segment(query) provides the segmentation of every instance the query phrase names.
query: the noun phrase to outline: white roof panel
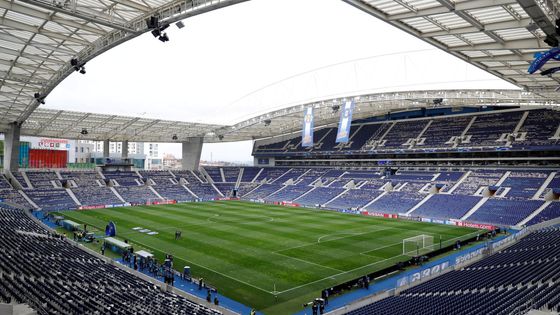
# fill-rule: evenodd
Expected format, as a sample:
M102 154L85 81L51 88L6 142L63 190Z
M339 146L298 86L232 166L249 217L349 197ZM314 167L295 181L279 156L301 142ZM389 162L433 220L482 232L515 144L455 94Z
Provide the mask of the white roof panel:
M172 23L199 14L248 0L198 0L194 1L174 0L98 0L63 1L21 0L19 1L0 1L0 68L0 91L2 92L0 106L0 125L15 121L24 122L38 106L39 102L34 95L38 94L40 98L46 97L58 83L75 71L70 64L71 59L76 57L81 65L104 51L148 31L146 21L150 16L158 16L161 23Z
M411 1L404 0L386 1L342 0L352 5L476 66L523 88L558 97L558 92L552 87L560 85L560 78L557 74L550 77L540 77L538 73L531 75L527 73L528 62L532 61L534 52L545 51L551 48L543 41L547 34L555 36L553 8L547 6L554 2L558 6L557 1L515 0L461 0ZM545 89L522 83L522 82L547 82ZM539 21L538 25L534 24L533 20Z

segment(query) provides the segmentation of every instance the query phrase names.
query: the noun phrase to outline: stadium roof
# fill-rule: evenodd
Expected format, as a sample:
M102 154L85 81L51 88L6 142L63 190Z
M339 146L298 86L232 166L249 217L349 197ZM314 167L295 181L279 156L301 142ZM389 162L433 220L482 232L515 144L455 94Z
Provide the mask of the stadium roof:
M550 97L559 97L560 93L555 91L560 82L560 77L541 76L537 73L532 75L528 74L527 70L535 52L550 50L550 46L543 42L547 34L557 38L555 23L560 5L557 0L381 0L343 0L346 2L392 25L464 60L524 89L548 95ZM542 70L552 67L555 63L549 63Z
M248 0L22 0L14 1L0 0L0 131L5 129L9 122L24 122L22 134L53 137L168 142L173 134L177 134L180 141L185 138L204 135L207 142L244 140L274 136L294 131L300 128L303 107L311 105L316 108L316 126L335 122L338 118L332 112L332 105L343 101L338 99L300 105L276 111L241 122L233 126L223 126L151 119L44 109L36 110L41 101L54 87L75 70L69 61L74 58L82 64L109 49L148 31L146 19L156 15L162 23L172 23L185 18ZM554 24L557 1L515 0L343 0L346 2L507 81L521 87L525 91L425 91L373 94L356 97L357 103L355 118L381 114L391 111L432 105L433 98L444 98L446 106L462 106L478 104L499 105L556 105L560 94L554 90L560 83L558 78L527 74L527 68L535 52L550 49L543 41L546 34L556 36ZM79 134L82 128L88 128L88 137ZM263 123L270 118L270 124Z
M70 63L71 59L76 58L81 65L109 49L149 31L146 21L149 17L156 16L161 24L173 23L186 18L248 0L55 0L20 0L16 1L0 0L0 122L24 121L41 103L35 98L35 93L39 93L39 98L45 97L65 78L75 70Z
M331 99L289 107L252 118L231 126L205 124L145 118L48 109L36 109L22 125L21 134L30 136L92 140L166 142L181 142L193 137L204 137L205 142L237 141L258 139L282 135L301 130L303 110L311 105L314 109L315 123L317 127L335 123L339 120L339 114L333 110L333 106L342 105L345 100L355 99L354 119L366 118L391 112L423 108L481 106L508 106L560 108L559 101L546 99L534 93L517 90L447 90L445 91L417 91L371 94ZM443 99L441 104L434 104L434 99ZM0 128L7 128L7 124L0 124ZM82 134L82 129L87 129L87 134ZM171 138L177 135L177 141Z
M439 108L481 106L502 106L506 107L517 106L525 108L552 108L560 111L560 100L547 98L535 93L518 90L447 90L425 91L416 91L370 94L330 99L289 107L252 118L234 125L220 128L213 132L217 135L223 135L223 141L232 141L244 139L257 139L277 136L295 132L301 130L304 109L310 106L314 108L314 127L337 123L340 115L333 107L341 106L346 101L351 99L355 101L353 120L383 115L389 112L404 111L422 108ZM441 99L442 103L434 104L435 99ZM215 138L206 137L208 141L215 142Z
M192 137L202 137L224 126L216 125L135 117L122 116L47 109L36 109L22 125L21 134L32 136L73 139L124 141L122 140L136 141L159 142L186 141ZM87 134L82 134L83 129L87 129ZM177 140L172 139L173 135L177 135Z

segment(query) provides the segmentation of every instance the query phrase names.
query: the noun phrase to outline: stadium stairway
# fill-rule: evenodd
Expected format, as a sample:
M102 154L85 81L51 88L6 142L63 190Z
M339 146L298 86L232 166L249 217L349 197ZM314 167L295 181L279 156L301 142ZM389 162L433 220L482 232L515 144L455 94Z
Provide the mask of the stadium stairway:
M324 206L328 206L329 203L331 203L336 200L341 196L347 193L350 189L346 189L331 199L329 200L325 203L324 202Z
M28 177L26 172L25 171L21 171L20 173L25 182L28 188L29 187L31 189L35 188L34 187Z
M471 175L472 171L469 170L448 190L444 192L440 192L446 194L451 194Z
M214 182L211 182L210 184L213 188L221 197L225 197L221 191L215 186Z
M369 206L374 203L378 200L385 196L388 192L389 191L384 191L383 193L378 196L362 207L364 209L365 209Z
M118 193L114 187L109 187L109 188L118 199L124 203L126 203L125 199Z
M428 195L413 207L407 212L406 211L406 215L409 215L424 204L425 203L431 198L435 195L433 194L428 194Z
M182 187L184 187L189 193L195 197L195 198L200 199L200 197L198 196L193 192L185 185L182 185Z
M240 196L237 197L244 197L252 193L252 192L256 190L264 184L259 184L252 189L246 193Z
M82 206L81 202L78 199L74 194L71 189L67 188L65 189L68 194L78 206Z
M214 182L213 179L208 173L204 167L200 167L199 171L204 177L208 183L212 183ZM195 173L195 172L190 171L192 172L194 176L198 178L200 182L205 182L200 179Z
M522 227L529 222L535 217L538 215L553 202L551 201L547 201L527 217L516 225L518 227Z
M264 168L261 168L254 178L253 178L251 182L253 183L255 182L258 177L259 179L259 177L264 170Z
M164 198L150 185L150 186L147 187L152 191L152 193L155 195L161 200L162 200L166 199Z
M533 199L539 199L549 185L558 173L556 172L551 172L549 175L539 188L535 194L532 198Z
M465 220L467 219L473 214L488 201L489 198L485 197L484 197L470 210L461 218L461 220Z
M245 168L240 168L237 180L236 181L235 186L237 189L241 183L243 176L243 175Z
M18 190L19 194L30 204L36 209L37 209L41 208L28 196L27 196L23 190Z
M223 168L220 167L219 169L221 178L222 180L222 182L226 182L226 181Z

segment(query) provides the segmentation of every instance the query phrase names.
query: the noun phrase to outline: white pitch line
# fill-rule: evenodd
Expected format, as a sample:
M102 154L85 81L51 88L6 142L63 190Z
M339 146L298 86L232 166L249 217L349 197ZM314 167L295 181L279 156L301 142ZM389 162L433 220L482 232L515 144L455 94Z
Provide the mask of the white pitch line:
M367 254L364 254L370 252L375 251L389 247L391 247L397 245L402 244L402 240L401 242L399 242L391 244L370 250L362 252L359 254L364 255L370 257L375 257ZM395 257L397 257L396 255Z
M331 279L335 280L335 277L345 274L350 273L357 270L375 265L395 258L400 256L402 255L398 255L380 261L358 267L351 270L346 271L320 279L315 281L309 282L305 284L288 289L283 291L277 292L278 294L282 294L290 291L304 287L315 283L323 281L327 279Z
M352 232L339 232L341 233L337 233L327 234L322 236L318 238L317 243L321 243L321 239L322 239L329 236L344 235L349 235L347 237L356 236L354 235L359 235L362 233ZM332 241L340 239L345 238L345 237L339 237L341 238L336 238L328 241Z
M322 243L325 243L353 236L362 235L390 229L394 228L392 227L387 227L389 228L384 228L370 231L361 233L358 232L358 233L344 237L337 238L332 240L329 240ZM293 249L300 248L313 245L316 245L320 242L315 242L317 243L309 243L292 247L283 249L276 251L274 251L274 253L281 252ZM338 235L342 233L340 232L331 234L329 234L323 236L334 235ZM347 232L350 233L352 232Z
M173 255L173 256L183 260L190 263L191 264L198 266L204 269L208 270L225 277L233 280L237 282L242 283L266 293L273 294L275 292L266 290L252 284L246 282L242 280L240 280L228 275L207 267L199 265L191 261L186 259L186 258L175 255ZM148 248L154 248L141 242L134 240L133 243L137 243L144 246Z
M282 254L277 252L273 252L273 254L279 255L285 257L299 261L305 263L328 269L330 269L339 272L343 272L343 270L338 269L330 267L315 263L305 260Z

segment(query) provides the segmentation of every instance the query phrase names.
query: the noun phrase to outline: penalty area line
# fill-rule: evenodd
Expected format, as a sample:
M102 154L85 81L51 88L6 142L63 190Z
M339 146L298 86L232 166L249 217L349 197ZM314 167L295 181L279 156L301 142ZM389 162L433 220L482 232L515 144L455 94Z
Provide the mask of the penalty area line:
M323 268L333 270L339 272L343 272L343 270L338 269L330 267L315 263L305 260L290 256L286 255L276 252L272 252L273 254L282 256L288 258L296 260L304 263L314 265Z
M366 265L361 266L353 269L336 274L317 280L310 282L282 291L277 292L277 294L281 294L295 290L301 288L329 279L336 280L335 277L353 272L362 268L366 268L383 262L391 260L397 257L401 256L402 255L398 255L379 261Z
M344 231L328 234L321 236L318 238L317 242L302 244L304 245L299 245L287 248L274 251L274 253L282 252L294 249L310 246L314 245L315 246L321 243L320 239L327 236L346 235L348 236L346 236L340 237L322 242L323 243L325 243L342 239L355 236L368 234L382 231L386 230L393 229L393 227L388 227L386 228L382 228L370 231L362 232L350 232L351 229L347 230L345 230L349 232L344 232Z

